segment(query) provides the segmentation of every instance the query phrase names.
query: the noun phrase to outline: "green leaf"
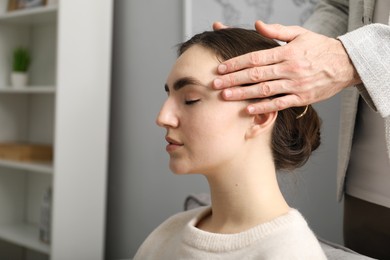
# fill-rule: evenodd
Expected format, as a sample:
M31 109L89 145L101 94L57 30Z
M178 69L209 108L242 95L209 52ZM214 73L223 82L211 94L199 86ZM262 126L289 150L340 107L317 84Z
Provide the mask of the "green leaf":
M31 59L28 49L21 47L17 48L16 48L13 53L13 71L22 72L26 72L28 69L30 65Z

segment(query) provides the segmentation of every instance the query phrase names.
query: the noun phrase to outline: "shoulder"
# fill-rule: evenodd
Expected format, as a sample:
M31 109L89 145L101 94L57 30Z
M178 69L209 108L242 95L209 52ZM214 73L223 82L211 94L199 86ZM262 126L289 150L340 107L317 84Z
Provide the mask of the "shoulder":
M180 243L185 228L189 223L194 222L202 215L210 209L210 207L202 207L178 213L170 217L157 227L146 239L138 250L134 259L143 259L147 257L155 255L156 256L161 255L161 252L167 250L167 248L174 247L175 245Z
M283 245L283 250L279 250L281 254L280 259L326 259L325 254L322 249L318 240L306 221L299 211L293 209L286 215L281 217L278 221L283 223L279 229L275 230L274 234L268 241L270 248L279 245Z
M174 230L180 230L184 228L187 224L193 220L197 219L198 216L204 214L202 213L210 209L210 207L200 207L194 209L182 212L180 212L170 217L166 220L159 226L156 229L152 234L156 232L164 232L167 230L168 232L172 232Z
M292 208L289 213L277 219L278 223L281 223L278 230L275 230L275 235L280 237L277 239L281 239L287 243L302 244L310 243L315 242L313 243L318 243L318 242L314 234L310 228L307 222L298 210Z
M209 207L201 207L199 208L193 209L191 210L178 213L170 217L157 227L149 236L150 237L162 235L164 235L168 233L172 233L177 232L183 229L190 222L209 209Z

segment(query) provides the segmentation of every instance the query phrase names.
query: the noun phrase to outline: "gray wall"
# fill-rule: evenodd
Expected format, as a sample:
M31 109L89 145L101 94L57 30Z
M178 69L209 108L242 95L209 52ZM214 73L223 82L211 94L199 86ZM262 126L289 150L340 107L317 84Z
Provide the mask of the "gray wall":
M131 258L146 236L159 224L170 215L182 210L185 196L191 193L208 192L207 182L200 176L175 176L170 173L168 166L168 156L165 151L164 131L155 125L155 118L166 96L163 87L166 77L175 59L175 45L182 40L182 27L183 21L182 0L115 0L112 100L108 205L107 216L106 259ZM341 221L342 215L341 206L336 201L335 177L336 173L339 98L337 97L329 101L316 105L323 120L323 143L321 147L303 169L296 173L282 176L281 180L283 189L291 206L296 207L304 214L317 234L329 240L341 243Z

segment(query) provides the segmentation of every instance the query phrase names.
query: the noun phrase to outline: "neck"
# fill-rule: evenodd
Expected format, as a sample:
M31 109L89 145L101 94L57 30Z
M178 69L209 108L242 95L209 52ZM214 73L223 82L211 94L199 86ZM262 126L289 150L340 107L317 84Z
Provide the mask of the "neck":
M236 169L230 165L225 171L219 173L206 176L210 186L212 206L212 214L206 217L199 223L198 227L207 231L218 233L237 233L248 229L255 226L269 221L288 212L289 208L281 192L277 182L275 169L272 160L258 162L250 164L247 160L243 169L242 164ZM263 165L260 169L258 165Z

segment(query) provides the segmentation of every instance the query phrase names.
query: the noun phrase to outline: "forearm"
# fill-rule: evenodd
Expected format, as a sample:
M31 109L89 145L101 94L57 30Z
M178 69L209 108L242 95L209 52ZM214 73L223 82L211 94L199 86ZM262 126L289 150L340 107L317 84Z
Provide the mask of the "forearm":
M303 27L312 31L334 38L347 32L348 24L348 0L321 0L318 4L315 10L309 19L304 23Z
M371 24L348 33L339 37L339 39L343 44L362 81L364 85L359 85L358 87L362 95L369 105L370 105L380 113L382 117L386 117L390 115L390 75L389 71L390 67L390 26L379 24Z

